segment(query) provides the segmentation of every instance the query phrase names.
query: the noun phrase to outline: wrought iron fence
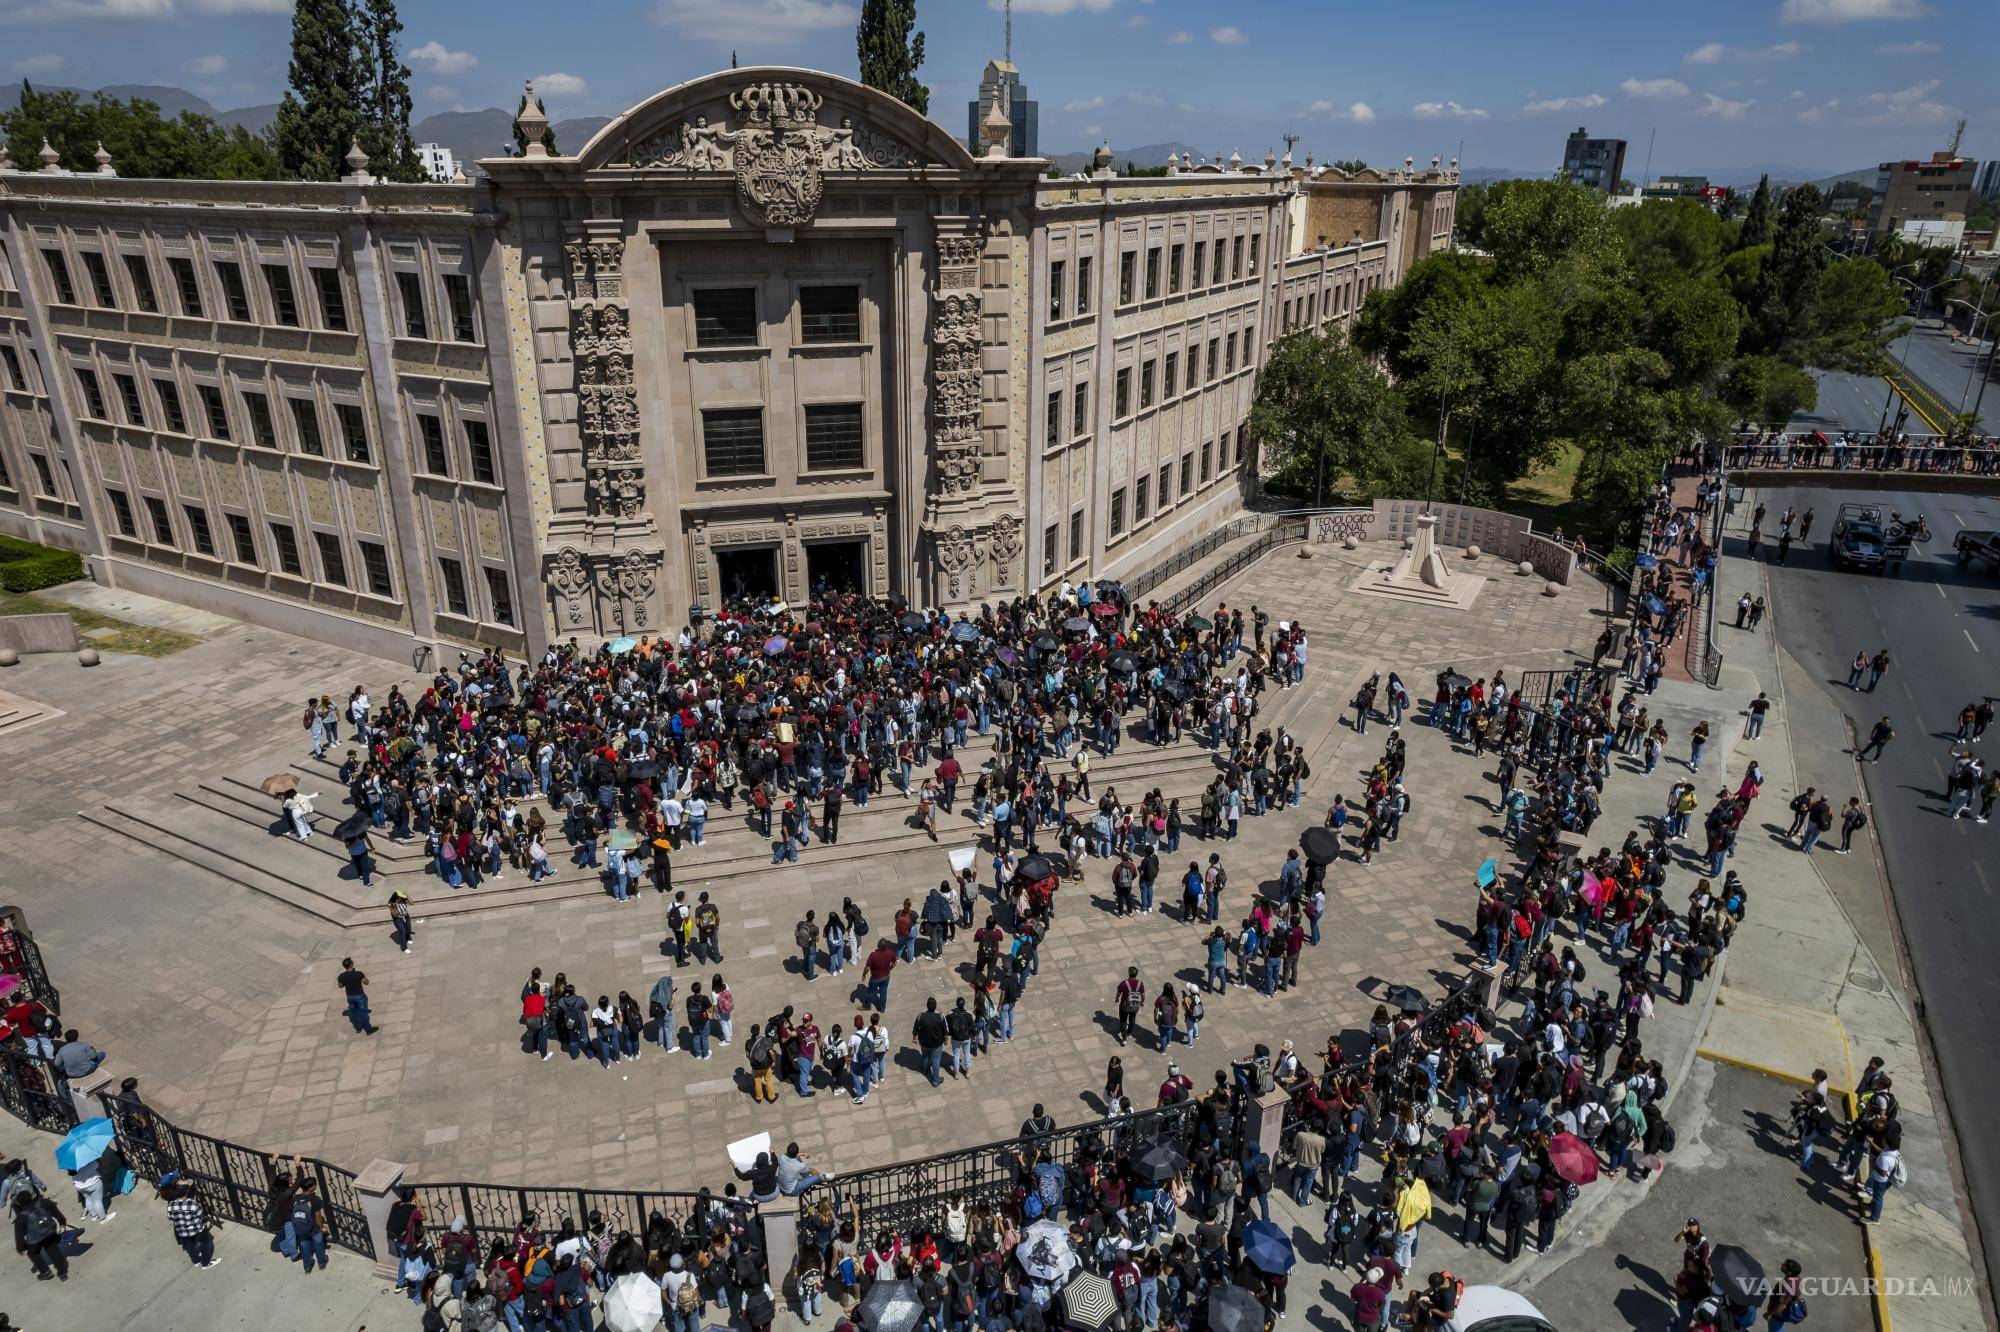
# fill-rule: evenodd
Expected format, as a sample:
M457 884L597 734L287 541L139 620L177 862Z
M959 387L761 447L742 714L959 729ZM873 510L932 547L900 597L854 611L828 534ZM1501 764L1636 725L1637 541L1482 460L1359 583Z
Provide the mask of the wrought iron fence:
M1523 707L1535 711L1545 710L1555 697L1562 696L1572 705L1583 699L1600 696L1608 690L1617 673L1615 667L1578 664L1563 670L1523 671L1514 692L1521 698Z
M313 1178L325 1207L325 1226L329 1243L373 1259L375 1244L351 1172L315 1158L298 1157L289 1162L219 1138L178 1127L145 1105L101 1092L98 1099L116 1131L119 1147L136 1173L158 1185L172 1178L192 1186L211 1215L252 1228L274 1232L285 1218L272 1216L274 1198L280 1190L280 1173L289 1173L294 1184Z
M1723 655L1715 646L1715 625L1717 594L1714 576L1699 582L1698 592L1701 602L1690 613L1700 617L1699 633L1690 633L1686 649L1685 663L1691 677L1711 688L1718 687ZM1714 486L1705 534L1711 547L1719 553L1722 548L1724 518L1727 508L1725 497L1729 494L1725 467L1719 463L1714 470Z
M1024 1165L1045 1160L1068 1167L1162 1140L1173 1142L1185 1152L1192 1150L1202 1107L1191 1100L1122 1117L1096 1120L1042 1134L1021 1136L925 1158L848 1174L807 1191L808 1202L823 1191L831 1193L841 1214L858 1205L864 1235L883 1229L905 1233L916 1227L942 1226L944 1209L953 1198L962 1198L966 1206L1011 1204Z
M1266 530L1253 542L1222 563L1206 571L1202 577L1167 600L1163 607L1169 614L1177 614L1196 606L1215 589L1232 579L1275 547L1303 539L1307 531L1307 521L1295 520L1276 525Z
M73 1103L65 1084L54 1062L28 1050L0 1050L0 1106L30 1127L63 1134L78 1122Z
M580 1232L593 1214L601 1217L614 1235L622 1231L643 1236L655 1214L666 1219L683 1235L693 1233L705 1241L711 1217L702 1203L719 1208L735 1207L754 1216L753 1205L694 1192L657 1192L504 1186L475 1183L442 1183L412 1185L429 1223L441 1229L458 1217L464 1217L483 1254L492 1239L513 1240L518 1225L532 1215L538 1227L553 1234L565 1219L574 1222Z
M1190 546L1166 560L1122 581L1129 599L1139 605L1150 591L1187 569L1196 565L1230 542L1253 533L1291 524L1270 515L1250 515L1225 523Z
M18 908L0 906L0 975L19 976L28 996L59 1015L61 1010L60 993L50 981L38 946L22 922Z

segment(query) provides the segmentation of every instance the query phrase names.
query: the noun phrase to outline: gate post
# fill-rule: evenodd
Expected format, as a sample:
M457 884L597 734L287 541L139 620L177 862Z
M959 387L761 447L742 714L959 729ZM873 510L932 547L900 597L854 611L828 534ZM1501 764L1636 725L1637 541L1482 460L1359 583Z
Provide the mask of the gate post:
M781 1194L776 1200L758 1205L758 1215L763 1223L768 1282L782 1304L785 1285L799 1254L798 1219L802 1201L801 1197Z
M376 1274L393 1280L400 1265L388 1228L388 1217L407 1167L400 1163L375 1159L354 1177L354 1188L361 1201L363 1212L374 1249Z
M1248 1142L1267 1155L1272 1162L1276 1162L1282 1141L1284 1112L1291 1096L1280 1088L1251 1099L1247 1129Z

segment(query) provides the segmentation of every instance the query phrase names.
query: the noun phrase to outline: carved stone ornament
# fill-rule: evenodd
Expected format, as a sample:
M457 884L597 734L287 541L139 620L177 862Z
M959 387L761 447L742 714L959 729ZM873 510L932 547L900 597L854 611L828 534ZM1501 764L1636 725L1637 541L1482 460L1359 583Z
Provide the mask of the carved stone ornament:
M613 577L615 587L622 600L631 604L630 622L635 626L644 627L648 624L650 602L656 586L656 576L651 559L637 551L627 553L616 567Z
M935 469L934 495L944 497L966 494L976 488L981 472L978 457L982 379L980 348L982 300L976 290L938 294L933 302L931 330L932 362L932 451ZM940 239L936 258L941 272L953 264L961 268L975 259L981 243L975 236Z
M985 242L980 236L940 238L937 243L938 262L941 268L965 267L977 264L983 252Z
M1014 514L1008 513L1001 516L994 524L991 541L991 554L993 563L1002 571L1002 582L1006 581L1014 560L1020 555L1023 545L1023 529L1021 520Z
M583 594L590 588L591 578L580 553L572 547L564 547L550 564L546 576L546 585L554 596L563 603L563 615L571 627L582 625L584 618Z

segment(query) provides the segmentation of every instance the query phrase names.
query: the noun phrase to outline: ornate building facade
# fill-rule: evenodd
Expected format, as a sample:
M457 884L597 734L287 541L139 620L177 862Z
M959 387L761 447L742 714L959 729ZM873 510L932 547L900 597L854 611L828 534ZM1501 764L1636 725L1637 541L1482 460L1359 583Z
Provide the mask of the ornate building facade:
M1176 163L1165 178L1048 177L1045 161L1009 157L998 120L982 157L900 103L842 78L794 69L738 69L672 87L616 119L571 157L538 151L543 112L531 95L522 114L531 153L487 162L477 184L397 186L373 182L361 157L337 185L163 182L0 166L0 530L84 552L97 579L397 657L459 643L534 653L551 640L674 631L697 609L749 595L801 600L823 583L958 608L1084 575L1119 577L1172 554L1240 505L1256 470L1245 420L1265 346L1288 329L1338 321L1447 235L1456 171L1372 173L1354 183L1277 163ZM1306 238L1312 199L1365 189L1377 234Z

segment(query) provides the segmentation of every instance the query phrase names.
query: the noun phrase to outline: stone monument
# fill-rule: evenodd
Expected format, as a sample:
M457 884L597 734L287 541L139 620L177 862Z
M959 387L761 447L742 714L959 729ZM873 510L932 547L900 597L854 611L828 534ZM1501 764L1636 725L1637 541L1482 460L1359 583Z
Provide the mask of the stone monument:
M1416 518L1416 531L1409 547L1393 565L1368 567L1352 586L1354 591L1408 601L1449 606L1468 609L1484 587L1484 577L1452 571L1435 541L1436 515L1424 514Z

